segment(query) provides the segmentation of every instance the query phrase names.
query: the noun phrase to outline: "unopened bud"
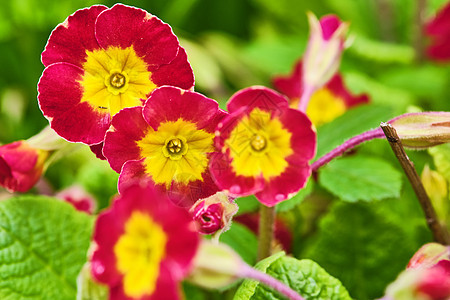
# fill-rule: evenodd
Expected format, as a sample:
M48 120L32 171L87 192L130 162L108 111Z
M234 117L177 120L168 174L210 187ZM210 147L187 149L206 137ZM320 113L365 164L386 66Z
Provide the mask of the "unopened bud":
M437 243L427 243L420 248L414 255L409 262L407 267L408 269L413 268L428 268L436 264L442 260L446 260L450 259L450 247Z
M404 146L409 148L418 149L423 149L445 143L450 142L450 112L423 112L419 113L408 113L395 118L388 122L394 127Z
M309 12L308 17L310 28L310 35L306 51L303 58L303 83L304 89L311 88L315 90L321 87L330 80L339 68L342 53L344 49L345 39L348 29L348 23L344 23L336 15L327 15L318 20L315 15Z
M203 234L213 234L217 237L223 232L229 229L232 218L239 208L224 192L219 192L205 199L201 199L194 204L190 210L193 218L197 226L198 231Z
M240 256L236 253L228 246L224 244L217 244L207 240L203 240L194 259L193 265L193 269L188 279L191 282L202 287L212 289L222 288L229 285L239 278L240 271L245 263L241 260Z

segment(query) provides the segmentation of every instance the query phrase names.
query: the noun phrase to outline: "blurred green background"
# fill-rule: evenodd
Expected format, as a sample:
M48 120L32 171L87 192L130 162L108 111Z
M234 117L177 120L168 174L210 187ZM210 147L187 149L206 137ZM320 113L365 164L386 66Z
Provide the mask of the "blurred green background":
M170 24L186 49L196 77L195 89L218 101L223 105L235 91L251 85L271 85L271 78L276 75L289 73L304 51L309 31L305 12L310 11L319 16L333 12L351 24L350 31L351 46L345 51L340 70L349 89L354 93L367 93L376 109L370 106L350 112L333 122L318 129L319 145L318 152L323 154L344 140L402 113L423 110L450 110L450 64L434 62L417 54L430 42L424 36L417 47L420 29L417 23L418 3L426 4L421 13L427 21L448 1L442 0L228 0L141 0L121 2L145 9ZM321 187L321 182L313 182L307 193L314 192L301 204L282 214L294 232L292 253L298 258L309 257L320 263L328 272L342 280L356 299L371 299L382 296L385 287L404 267L410 257L420 245L431 240L422 213L408 184L404 184L400 196L369 203L344 203ZM53 28L78 9L95 4L114 5L115 1L72 0L68 1L40 0L5 0L0 9L0 144L28 138L48 124L37 104L37 83L43 70L40 55ZM97 197L101 208L107 206L111 195L116 193L117 176L104 161L94 160L86 148L84 153L58 162L49 168L46 177L55 190L78 182ZM360 148L358 155L385 160L400 171L399 166L385 141L379 140L368 143ZM420 172L425 163L434 164L427 151L408 153ZM188 299L222 299L222 294L199 292ZM240 236L232 228L223 238L231 244ZM242 202L240 213L254 210L258 204L244 208L248 202ZM235 249L243 246L234 242ZM247 247L252 254L256 248Z

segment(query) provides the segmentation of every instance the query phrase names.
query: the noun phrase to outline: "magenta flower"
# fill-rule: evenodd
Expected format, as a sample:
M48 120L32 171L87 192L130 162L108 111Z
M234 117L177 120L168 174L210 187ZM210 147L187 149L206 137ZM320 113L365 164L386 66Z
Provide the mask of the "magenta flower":
M7 189L9 192L26 192L34 186L40 178L43 172L45 162L49 154L48 151L35 148L31 146L25 141L21 140L6 145L0 146L0 185Z
M232 218L238 210L238 207L225 193L219 192L207 198L198 200L190 209L191 215L197 226L198 231L203 234L213 234L218 237L223 232L230 228Z
M213 143L215 127L226 113L218 108L218 103L198 93L188 91L173 87L166 86L157 89L153 92L143 108L138 107L125 109L117 114L112 121L112 127L105 137L104 154L113 169L120 174L119 181L119 191L131 181L137 178L144 179L154 182L160 189L168 191L171 199L180 206L191 206L199 199L205 198L215 194L218 190L212 179L208 169L208 165L211 154L216 151Z
M317 90L312 94L306 109L306 113L313 123L317 126L330 122L351 108L369 102L369 97L365 94L355 96L350 93L344 84L343 77L339 74L335 74L323 87ZM289 98L290 107L297 108L303 91L302 81L303 79L303 71L302 62L300 59L295 65L292 74L288 76L278 76L273 78L273 84L275 88Z
M109 299L114 300L134 299L147 300L172 299L181 299L179 282L189 273L199 242L199 237L188 213L183 209L178 208L172 205L166 195L161 193L151 185L134 185L123 191L121 196L114 201L111 208L101 213L96 222L93 238L96 246L91 258L91 270L95 279L109 287L110 291Z
M193 74L184 49L179 46L179 42L169 26L156 17L140 9L119 4L109 8L99 5L77 11L54 29L42 54L42 63L46 66L38 85L40 107L44 115L50 122L51 126L59 135L72 142L82 142L89 145L102 143L106 131L110 125L111 118L122 109L128 107L141 106L154 89L163 85L172 85L187 89L193 88Z
M426 24L425 29L426 34L430 37L431 43L428 47L426 51L428 56L432 59L439 61L450 61L450 3L447 3L437 14L437 15Z
M287 99L273 90L263 87L251 87L240 91L233 95L228 103L227 107L230 114L218 125L215 139L216 145L220 152L211 159L210 166L211 172L217 184L221 189L226 190L233 196L243 196L253 194L265 205L272 206L288 198L304 186L311 172L309 161L314 157L316 149L316 135L310 120L304 113L290 108Z

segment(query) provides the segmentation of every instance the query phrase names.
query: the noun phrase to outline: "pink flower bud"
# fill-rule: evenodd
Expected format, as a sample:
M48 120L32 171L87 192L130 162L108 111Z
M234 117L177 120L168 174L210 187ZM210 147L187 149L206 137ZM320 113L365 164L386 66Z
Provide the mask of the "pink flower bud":
M420 113L412 113L404 114L395 118L388 122L396 129L397 133L401 140L403 146L414 149L421 149L430 147L445 143L450 142L450 112L422 112Z
M450 247L437 243L427 243L420 248L414 255L409 262L407 267L408 269L413 268L429 268L437 263L441 260L446 259L450 259Z
M41 176L44 168L44 164L48 156L49 152L31 147L26 141L20 140L7 145L0 146L0 185L4 187L11 192L26 192L34 186Z
M303 84L305 91L309 87L315 90L321 87L328 82L337 71L339 67L342 53L344 48L345 39L348 29L348 23L344 23L336 15L327 15L318 20L314 14L308 12L308 18L310 26L310 35L306 51L303 60Z
M238 206L228 198L226 194L222 192L219 192L207 198L198 200L192 207L190 211L194 221L196 222L198 231L203 234L213 234L218 235L227 230L231 224L231 220L233 216L238 210Z
M84 188L80 186L74 185L59 192L56 196L57 197L69 203L75 207L79 211L84 212L88 214L93 214L95 211L97 206L94 197L84 190Z
M420 295L425 295L428 297L425 299L436 300L440 300L449 299L450 295L450 260L441 260L438 264L426 270L420 279L417 285L416 289L416 293Z

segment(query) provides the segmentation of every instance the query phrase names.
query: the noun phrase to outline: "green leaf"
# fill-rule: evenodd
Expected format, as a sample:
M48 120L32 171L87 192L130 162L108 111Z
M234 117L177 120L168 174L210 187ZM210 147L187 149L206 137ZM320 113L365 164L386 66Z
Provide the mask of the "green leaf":
M381 298L387 284L395 279L398 274L406 265L414 250L411 250L411 239L398 225L386 220L384 215L377 212L374 208L377 204L336 202L331 208L329 214L321 220L317 237L303 256L316 261L332 275L340 279L351 295L359 300Z
M322 268L316 263L308 259L300 260L290 257L285 256L282 251L258 263L255 268L279 280L289 286L307 300L315 299L332 300L342 300L351 299L347 291L339 280L331 276ZM239 300L243 300L250 299L254 300L259 299L285 299L278 293L254 280L245 280L236 293L234 299Z
M249 195L251 196L241 197L237 198L235 201L239 208L239 209L237 213L239 215L247 213L256 211L258 210L260 206L260 202L258 201L254 195Z
M92 227L92 218L85 214L77 211L69 204L56 199L40 196L24 196L16 198L11 198L0 203L0 299L66 299L71 300L75 299L77 290L76 281L77 276L86 260L87 251L89 246Z
M277 204L276 208L277 212L284 212L292 209L303 201L303 199L311 193L313 189L313 181L309 180L304 188L299 191L296 195L289 199Z
M329 123L325 124L318 129L317 134L317 153L316 158L318 158L340 145L346 140L361 133L379 126L381 122L390 120L393 117L392 108L388 106L372 105L363 105L350 110L343 115Z
M402 183L401 174L398 170L394 168L388 163L381 159L358 155L360 156L346 157L337 159L320 169L319 178L319 183L329 191L344 201L354 202L359 200L370 201L393 197L399 197Z
M355 39L348 51L353 54L373 62L389 64L392 63L404 64L408 64L412 63L415 57L414 49L410 46L383 42L375 40L365 37L362 35L355 35Z
M246 227L236 222L233 222L231 228L220 236L220 241L228 245L236 251L246 263L250 264L254 264L256 260L257 252L257 244L258 244L256 235Z

